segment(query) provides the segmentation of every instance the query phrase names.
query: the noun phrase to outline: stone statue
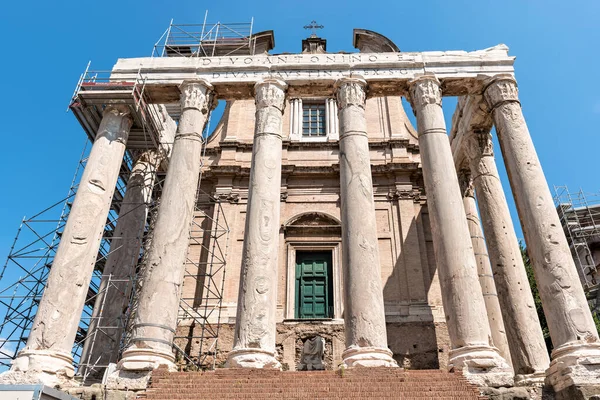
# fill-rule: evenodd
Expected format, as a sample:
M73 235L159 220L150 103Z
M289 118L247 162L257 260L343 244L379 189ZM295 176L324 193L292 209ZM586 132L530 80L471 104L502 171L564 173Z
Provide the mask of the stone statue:
M321 336L315 336L307 339L304 343L301 356L300 362L297 369L300 370L324 370L323 357L324 353L325 341Z

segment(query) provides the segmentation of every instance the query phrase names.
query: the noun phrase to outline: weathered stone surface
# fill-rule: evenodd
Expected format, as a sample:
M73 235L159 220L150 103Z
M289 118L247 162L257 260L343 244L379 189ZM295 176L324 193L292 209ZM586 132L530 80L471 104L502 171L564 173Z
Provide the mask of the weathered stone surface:
M154 230L152 242L145 260L145 269L141 287L138 297L138 305L135 315L131 343L124 353L118 369L129 370L139 370L152 369L164 364L174 369L174 358L171 347L176 327L180 288L183 280L184 267L189 239L189 228L193 214L201 164L202 134L208 115L213 103L212 87L204 81L185 81L181 86L181 104L182 112L177 131Z
M491 136L489 133L471 133L466 142L478 200L494 272L494 278L504 313L512 355L515 374L520 375L540 374L548 367L549 359L538 316L536 312L533 298L510 214L493 155Z
M461 192L463 196L463 203L466 215L478 272L479 280L481 287L491 331L494 346L498 348L501 356L511 365L511 357L506 333L491 267L485 240L482 232L478 214L473 185L470 172L462 170L458 172L459 182L461 186Z
M111 390L100 384L94 384L90 386L66 389L65 391L69 394L83 400L131 400L135 399L140 391L132 391L127 389L117 390Z
M512 383L512 370L494 347L490 345L490 330L485 305L478 278L477 269L465 213L444 120L441 104L440 82L434 76L426 75L411 82L411 93L410 100L417 118L423 172L434 241L435 256L438 266L444 306L452 348L449 361L450 367L462 369L468 380L479 385L494 386L504 386Z
M305 340L302 347L300 362L297 367L298 370L324 370L323 357L325 349L325 340L319 336L314 336Z
M492 119L487 106L482 96L461 97L453 117L451 140L455 162L459 165L467 165L473 177L475 187L496 286L498 293L510 347L512 360L516 376L516 381L524 382L541 379L549 363L546 347L527 277L514 228L494 158L493 147L490 132L492 125Z
M511 76L501 76L491 82L485 92L485 98L492 112L517 209L521 220L530 257L532 261L554 348L551 365L547 372L548 382L552 384L557 392L568 386L594 382L600 369L600 341L562 228L548 187L519 103L516 83Z
M485 387L480 389L481 393L491 400L551 400L544 397L542 397L542 387L503 387L497 388Z
M124 106L110 106L106 109L91 151L56 254L49 274L47 283L30 332L27 344L14 361L10 371L0 377L0 382L5 382L12 371L24 372L35 382L39 381L52 386L74 375L71 352L95 263L124 153L131 122L128 108Z
M401 52L346 54L317 54L271 55L259 54L251 56L134 58L119 59L112 71L111 78L117 81L134 81L141 72L146 80L146 89L155 101L168 103L176 100L177 94L173 89L184 80L202 78L214 85L219 95L229 99L251 97L252 86L263 79L274 78L285 80L295 90L301 91L307 96L329 96L336 80L353 75L361 75L369 83L372 93L395 96L407 94L409 81L427 72L435 74L444 84L448 95L462 95L467 93L482 92L482 75L513 74L514 57L508 55L508 46L498 45L490 48L471 52L461 51L436 51L416 53Z
M117 363L121 336L123 332L124 314L128 307L142 242L157 169L161 159L155 150L148 150L138 155L130 175L111 242L110 252L105 264L88 331L80 362L83 367L77 373L100 380L108 363Z
M345 78L337 82L337 101L339 109L340 133L340 185L344 278L346 341L346 349L343 354L344 362L347 366L397 366L387 346L387 340L378 244L376 219L365 116L366 82L359 78Z
M256 119L252 163L250 175L246 224L239 291L234 348L229 355L227 363L228 367L271 368L281 368L280 362L276 358L276 313L279 229L282 146L282 116L284 109L286 84L279 80L269 79L255 85Z

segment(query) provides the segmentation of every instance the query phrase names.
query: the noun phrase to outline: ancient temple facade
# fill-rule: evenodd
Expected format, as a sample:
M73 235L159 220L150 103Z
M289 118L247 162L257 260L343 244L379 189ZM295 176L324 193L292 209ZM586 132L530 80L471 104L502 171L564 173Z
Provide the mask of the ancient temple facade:
M178 348L194 355L204 328L193 315L201 308L219 308L205 317L219 326L218 344L211 356L219 367L298 370L306 342L321 337L324 369L382 367L416 369L455 369L479 386L549 385L558 393L599 384L600 341L522 112L511 57L505 45L472 52L459 51L408 53L374 31L354 30L355 53L327 53L325 40L314 36L304 40L299 54L270 54L274 44L272 31L253 34L254 47L251 53L196 55L172 46L170 57L118 59L105 86L82 87L77 117L93 131L94 144L28 340L3 382L40 381L68 386L75 372L71 350L124 154L133 155L131 174L102 279L108 301L96 301L93 324L99 326L128 312L128 323L84 346L83 356L111 366L94 371L110 386L145 385L150 372L161 366L176 370ZM498 162L505 162L555 349L548 355L497 167ZM219 214L226 222L228 236L194 236L191 232ZM123 100L120 88L143 77L145 108ZM208 278L205 272L214 255L210 247L228 248L220 269ZM443 96L459 96L451 126L446 126L442 106ZM226 106L213 131L202 133L217 100ZM218 301L198 276L223 284ZM109 279L135 274L140 278L130 289ZM155 212L126 206L147 205L153 197L159 204ZM490 131L494 125L502 149L493 149ZM151 229L144 240L137 240L149 221ZM158 176L164 178L159 190L152 191ZM406 113L415 113L417 127L412 125ZM149 119L155 131L139 128Z

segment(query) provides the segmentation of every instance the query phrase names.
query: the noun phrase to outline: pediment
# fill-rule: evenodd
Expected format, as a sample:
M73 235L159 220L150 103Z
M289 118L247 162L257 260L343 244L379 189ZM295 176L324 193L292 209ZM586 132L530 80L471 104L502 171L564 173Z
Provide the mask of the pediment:
M324 213L318 212L306 212L293 217L284 224L284 227L341 227L341 222L334 217Z

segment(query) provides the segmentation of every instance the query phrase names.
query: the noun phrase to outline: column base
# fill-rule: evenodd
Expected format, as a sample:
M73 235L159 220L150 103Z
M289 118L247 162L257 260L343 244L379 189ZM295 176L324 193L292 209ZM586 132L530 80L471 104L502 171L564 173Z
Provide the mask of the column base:
M483 345L471 345L451 350L449 356L449 369L454 369L461 370L466 379L471 383L480 386L498 387L507 386L513 386L514 378L513 379L514 371L501 356L496 348Z
M77 385L73 379L74 374L73 359L70 353L66 353L49 350L22 350L12 362L11 369L0 375L0 384L34 384L41 383L52 387L59 386L64 387Z
M234 349L229 352L226 364L226 368L247 368L270 369L274 369L281 370L281 364L276 358L276 352L272 352L255 348L243 348L239 349Z
M175 358L171 351L166 351L150 348L145 348L129 347L123 354L122 359L118 362L117 367L118 370L131 371L142 371L153 370L162 365L166 366L170 372L174 372L178 370L174 362Z
M600 344L594 343L571 342L554 349L551 356L552 360L549 367L546 371L546 383L550 384L557 393L571 386L600 386L598 379L600 372Z
M398 367L398 365L392 357L393 353L389 349L376 347L366 347L350 346L342 353L343 365L346 368L361 367Z
M545 371L537 371L531 374L521 374L515 375L514 380L514 386L522 387L543 386L545 383L546 376Z

